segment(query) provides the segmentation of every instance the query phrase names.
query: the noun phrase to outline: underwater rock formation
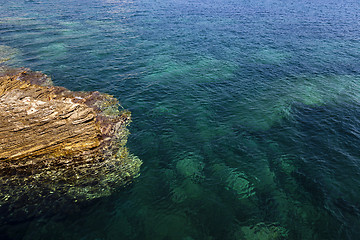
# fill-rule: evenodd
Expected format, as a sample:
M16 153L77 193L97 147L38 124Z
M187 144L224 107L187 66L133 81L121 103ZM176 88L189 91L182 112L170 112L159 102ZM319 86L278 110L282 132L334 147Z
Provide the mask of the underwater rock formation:
M262 222L252 226L245 226L241 227L239 231L235 233L235 239L256 240L283 240L288 239L288 231L283 227L278 224L266 224Z
M186 178L188 178L195 182L199 182L205 178L204 173L203 175L204 164L201 160L201 157L193 153L188 153L180 160L176 163L176 168L178 173L182 176Z
M53 86L50 78L39 72L34 72L24 68L14 69L0 66L0 182L1 186L0 199L0 221L16 221L46 213L69 203L78 203L108 195L131 181L139 172L141 160L135 156L130 154L125 145L129 132L126 127L130 122L130 112L125 110L119 111L119 105L117 100L109 95L96 92L73 92L63 87Z
M204 192L200 184L205 180L204 169L205 165L201 156L195 153L191 152L185 152L179 155L180 160L177 161L174 170L167 170L165 174L170 187L171 195L171 199L173 202L178 204L187 201L192 201L204 197Z
M13 62L14 58L19 54L19 51L17 49L4 45L0 45L0 64L3 63L7 62L9 65L9 62Z
M255 189L252 183L248 180L246 175L243 173L237 170L225 165L226 164L218 163L220 164L215 164L211 167L214 173L214 175L221 179L222 179L223 183L224 184L226 189L230 190L236 193L238 199L243 199L248 198L254 195L255 195Z

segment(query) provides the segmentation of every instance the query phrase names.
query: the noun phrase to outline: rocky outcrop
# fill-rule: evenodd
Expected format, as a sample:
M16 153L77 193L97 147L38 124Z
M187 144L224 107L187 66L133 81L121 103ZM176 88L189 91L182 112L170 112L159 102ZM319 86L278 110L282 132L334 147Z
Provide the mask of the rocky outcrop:
M119 111L119 105L117 100L109 95L96 92L74 92L62 87L52 86L50 78L39 72L34 72L27 69L12 69L1 66L0 71L0 211L0 218L13 219L17 220L47 212L69 203L75 203L110 195L113 191L126 184L138 175L141 162L136 156L130 154L125 145L129 133L126 127L130 121L130 112L125 110Z

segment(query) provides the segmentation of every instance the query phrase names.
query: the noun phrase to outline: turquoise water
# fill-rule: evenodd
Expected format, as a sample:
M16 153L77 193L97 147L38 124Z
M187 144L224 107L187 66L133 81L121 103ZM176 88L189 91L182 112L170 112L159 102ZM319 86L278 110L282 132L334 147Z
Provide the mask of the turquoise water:
M24 66L41 71L51 76L55 84L79 91L97 90L111 94L118 98L123 106L132 112L133 120L128 148L144 161L140 177L129 187L109 197L97 201L77 212L33 219L0 227L0 239L157 239L161 240L222 239L360 239L360 2L355 0L299 0L230 1L220 0L123 0L18 0L8 1L0 0L0 59L12 66Z

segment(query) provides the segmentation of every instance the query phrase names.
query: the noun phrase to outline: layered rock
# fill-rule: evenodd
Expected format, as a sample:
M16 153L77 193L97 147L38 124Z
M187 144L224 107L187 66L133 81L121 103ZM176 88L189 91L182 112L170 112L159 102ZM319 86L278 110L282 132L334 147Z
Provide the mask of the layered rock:
M126 127L130 122L130 112L125 110L119 111L119 105L117 100L109 95L96 92L74 92L62 87L52 86L50 78L39 72L34 72L27 69L13 69L0 67L0 182L1 186L0 199L0 212L5 213L8 219L22 219L49 211L65 204L79 202L109 195L121 186L125 185L138 175L141 162L136 156L130 154L125 145L129 133Z

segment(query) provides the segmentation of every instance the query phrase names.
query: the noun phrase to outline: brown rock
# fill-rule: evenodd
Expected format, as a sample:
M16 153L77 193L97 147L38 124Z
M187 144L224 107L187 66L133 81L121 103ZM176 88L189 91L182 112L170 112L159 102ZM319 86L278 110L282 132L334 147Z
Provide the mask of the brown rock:
M27 69L13 69L2 67L0 71L0 183L1 187L0 198L0 211L6 212L8 218L1 220L17 219L24 219L30 216L35 216L71 202L74 203L109 195L121 186L125 185L138 175L141 162L138 158L130 154L125 146L129 132L126 127L130 121L130 112L118 110L119 105L117 100L109 95L96 92L73 92L62 87L52 86L50 78L39 72L33 72Z

